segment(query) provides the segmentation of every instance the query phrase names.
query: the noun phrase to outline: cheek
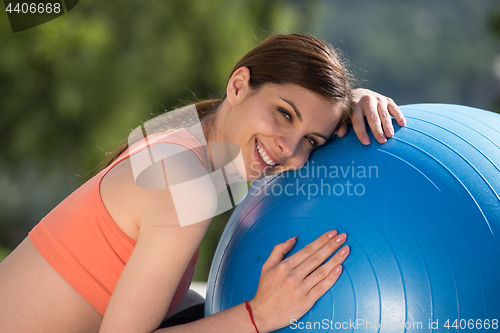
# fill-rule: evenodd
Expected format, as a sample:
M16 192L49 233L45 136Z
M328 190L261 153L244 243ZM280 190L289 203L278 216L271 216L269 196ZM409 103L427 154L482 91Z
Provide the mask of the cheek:
M257 126L256 129L258 128L261 132L266 134L271 135L275 134L278 129L280 128L280 124L279 120L276 115L272 110L262 108L262 112L257 113L256 116L255 122Z
M301 149L303 150L298 151L294 157L289 161L289 166L298 169L302 168L307 162L309 160L310 154L313 150L307 150Z
M251 119L247 119L231 125L231 130L233 134L239 142L248 142L253 141L255 135L269 137L275 135L279 130L275 117L261 117L260 115L256 115Z

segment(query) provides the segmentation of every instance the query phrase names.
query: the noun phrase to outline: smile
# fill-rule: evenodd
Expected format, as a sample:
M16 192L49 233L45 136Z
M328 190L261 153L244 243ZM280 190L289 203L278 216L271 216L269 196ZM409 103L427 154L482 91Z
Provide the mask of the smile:
M261 158L267 165L272 167L279 163L277 163L270 158L266 152L265 149L260 146L257 140L256 141L256 146L258 153Z

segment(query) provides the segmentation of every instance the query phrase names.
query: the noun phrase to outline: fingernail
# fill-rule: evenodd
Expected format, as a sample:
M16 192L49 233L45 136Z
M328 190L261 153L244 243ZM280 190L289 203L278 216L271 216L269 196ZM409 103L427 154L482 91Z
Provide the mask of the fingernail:
M342 269L342 266L341 265L337 265L339 266L335 267L333 273L337 275L341 273Z
M335 240L338 244L339 243L345 240L346 238L346 234L344 233L339 235L338 235Z
M345 256L348 252L349 251L349 247L347 246L343 247L339 252L339 256L343 256L341 257Z
M388 141L387 140L386 138L383 134L379 134L378 137L380 142L384 143Z
M370 143L370 139L366 136L362 138L362 143L366 145L369 145Z
M290 242L297 239L298 237L299 236L294 236L296 237L293 237L286 241L286 242Z
M337 231L335 230L330 231L327 235L327 237L331 239L332 238L336 235L337 235Z
M392 136L394 134L392 129L391 128L387 128L386 131L387 136Z
M400 126L405 126L406 125L406 121L405 118L402 118L400 121Z

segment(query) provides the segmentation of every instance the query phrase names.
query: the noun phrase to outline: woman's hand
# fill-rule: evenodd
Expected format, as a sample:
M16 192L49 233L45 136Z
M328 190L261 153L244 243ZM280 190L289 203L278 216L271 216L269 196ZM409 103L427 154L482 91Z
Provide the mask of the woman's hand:
M349 254L349 247L345 246L328 261L324 263L346 240L346 234L338 235L336 231L330 231L291 256L283 260L284 256L296 245L296 238L291 239L284 243L276 245L268 259L263 265L258 289L256 295L250 302L257 327L260 332L269 332L290 325L291 320L301 318L325 292L329 290L337 280L342 270L341 264Z
M365 116L375 137L379 143L385 143L387 139L394 135L394 129L392 123L391 116L395 118L397 122L400 126L404 126L406 123L404 116L398 107L392 99L367 89L359 89L353 90L353 94L351 116L351 121L356 134L361 142L366 145L370 144L370 140L366 131L365 120ZM346 136L348 130L349 123L345 123L337 130L337 135L340 137Z

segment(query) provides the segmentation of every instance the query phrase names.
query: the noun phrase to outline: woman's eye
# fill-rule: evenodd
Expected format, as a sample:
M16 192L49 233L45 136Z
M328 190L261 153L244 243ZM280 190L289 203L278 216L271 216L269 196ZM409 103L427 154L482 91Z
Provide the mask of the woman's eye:
M316 148L318 144L317 144L316 140L311 137L306 137L310 144L315 148Z
M293 120L292 119L292 117L290 113L285 109L281 107L279 107L277 108L280 113L282 113L285 118L289 121Z

